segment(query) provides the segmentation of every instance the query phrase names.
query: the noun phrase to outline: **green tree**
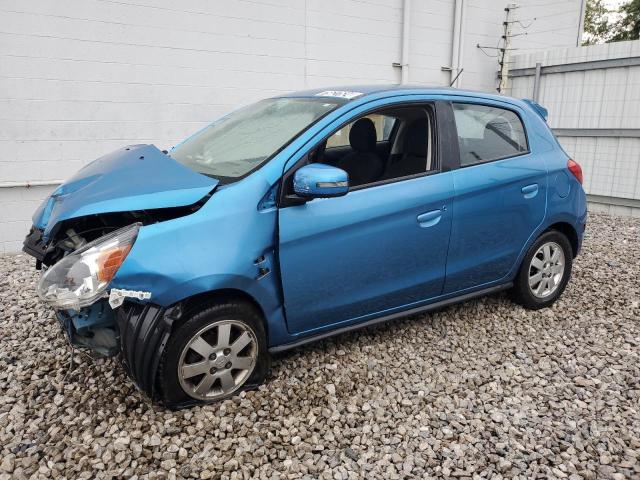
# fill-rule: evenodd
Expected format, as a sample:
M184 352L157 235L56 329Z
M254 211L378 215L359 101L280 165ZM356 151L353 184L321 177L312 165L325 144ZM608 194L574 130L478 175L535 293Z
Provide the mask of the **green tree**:
M631 0L620 7L619 11L620 15L620 19L614 24L608 41L616 42L614 41L635 40L640 39L640 0Z
M609 14L612 13L604 4L603 0L588 0L586 6L585 12L584 27L583 45L589 45L601 43L605 43L609 40L611 27L609 20Z

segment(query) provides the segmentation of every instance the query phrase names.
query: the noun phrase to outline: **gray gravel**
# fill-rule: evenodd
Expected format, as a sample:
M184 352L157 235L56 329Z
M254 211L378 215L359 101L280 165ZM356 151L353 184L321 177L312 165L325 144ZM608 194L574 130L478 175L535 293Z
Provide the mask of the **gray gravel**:
M205 478L423 478L427 477L494 478L640 478L640 220L592 214L587 239L568 289L552 309L532 313L512 304L505 294L470 302L434 314L422 315L318 343L277 358L267 385L219 404L173 413L148 404L132 386L116 361L76 355L73 367L69 369L69 351L51 312L35 299L33 262L24 255L0 257L0 478L178 477Z

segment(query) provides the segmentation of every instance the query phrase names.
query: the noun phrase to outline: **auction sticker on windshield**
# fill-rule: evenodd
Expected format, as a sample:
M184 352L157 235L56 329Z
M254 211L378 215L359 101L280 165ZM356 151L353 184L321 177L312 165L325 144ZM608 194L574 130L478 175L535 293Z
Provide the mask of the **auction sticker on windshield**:
M328 90L330 91L325 91L315 94L315 96L326 97L334 97L350 99L360 96L363 94L362 92L346 91Z

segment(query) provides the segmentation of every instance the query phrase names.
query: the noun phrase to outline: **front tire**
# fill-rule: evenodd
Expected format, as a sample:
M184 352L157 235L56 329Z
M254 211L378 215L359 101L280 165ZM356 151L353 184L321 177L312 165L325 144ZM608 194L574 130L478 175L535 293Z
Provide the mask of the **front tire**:
M173 332L160 362L157 381L164 404L172 408L214 402L234 395L243 390L254 388L262 384L269 368L269 356L266 345L266 338L262 317L255 307L247 303L232 301L209 306L191 316Z
M537 239L529 249L523 260L519 271L514 282L513 293L514 300L525 308L533 310L549 307L558 299L565 289L571 275L573 254L569 241L565 235L557 231L552 230L544 233Z

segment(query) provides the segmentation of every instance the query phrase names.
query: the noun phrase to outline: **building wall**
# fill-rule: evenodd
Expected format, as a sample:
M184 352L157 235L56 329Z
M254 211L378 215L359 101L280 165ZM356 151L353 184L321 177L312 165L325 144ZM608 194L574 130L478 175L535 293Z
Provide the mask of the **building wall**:
M584 172L584 187L594 210L640 216L640 40L602 45L557 49L532 53L514 57L513 71L515 75L522 69L535 67L538 62L543 68L549 66L561 66L584 65L585 70L543 74L540 78L539 102L549 110L548 124L554 129L567 153L580 163ZM535 76L530 75L514 77L511 81L511 95L521 97L533 97Z
M153 143L162 148L169 147L225 112L258 99L308 87L364 83L398 83L401 71L391 64L401 61L403 0L234 0L222 2L203 0L65 0L31 0L27 2L0 0L0 177L0 251L18 250L35 207L55 186L17 187L25 183L54 183L66 179L86 163L125 144ZM455 0L411 1L410 83L442 85L450 83L450 73L441 69L450 66ZM494 91L496 84L497 59L485 55L476 45L497 45L503 29L505 0L467 0L464 26L461 87ZM582 1L523 0L514 17L523 23L514 24L514 35L528 25L527 34L514 37L514 47L525 49L575 44Z

